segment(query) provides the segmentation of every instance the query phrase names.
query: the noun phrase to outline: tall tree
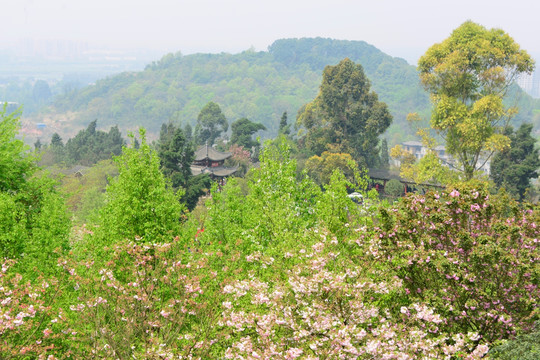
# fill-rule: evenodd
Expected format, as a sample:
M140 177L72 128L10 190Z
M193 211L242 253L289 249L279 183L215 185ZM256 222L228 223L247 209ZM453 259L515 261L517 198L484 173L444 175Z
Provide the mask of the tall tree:
M260 130L266 130L266 127L262 124L253 122L246 118L242 118L232 123L231 127L232 131L231 139L231 143L236 144L242 146L246 149L250 149L253 147L257 147L260 145L258 141L252 138L255 133Z
M198 144L205 144L212 145L220 135L228 130L228 122L219 105L213 102L210 102L204 106L199 113L195 130L195 134Z
M502 131L516 111L503 105L503 98L510 84L522 73L531 73L534 67L534 61L510 36L500 29L488 29L471 21L467 21L454 31L449 38L438 44L433 45L420 59L418 67L422 84L430 92L434 107L430 125L446 140L446 150L459 161L466 180L472 179L474 174L493 153L504 149L509 146L510 140Z
M146 242L152 242L170 238L179 229L179 220L183 211L183 207L177 199L182 194L176 194L171 188L167 187L165 178L160 170L160 159L147 143L144 129L140 129L141 144L139 149L124 147L122 155L114 159L118 166L119 174L106 189L106 205L100 210L100 238L105 242L109 243L117 239L128 238L132 240L137 239Z
M194 158L194 151L190 143L185 138L183 130L170 123L162 129L158 149L158 155L160 159L161 167L163 174L170 179L174 188L182 187L186 188L188 180L192 175L190 167Z
M381 167L386 169L387 168L389 167L389 154L388 147L386 139L383 139L382 141L381 148L381 152L380 156L381 160Z
M65 150L64 145L62 139L59 134L55 132L52 136L50 146L48 150L49 150L52 155L52 163L51 165L55 163L60 163L64 161L65 155Z
M279 134L289 135L290 133L290 126L287 121L288 121L288 115L286 110L282 115L279 126L279 131L278 129Z
M42 144L39 137L34 144L34 148L36 152L40 152L42 147Z
M0 110L0 191L4 191L15 192L25 183L27 178L35 171L35 165L33 156L28 152L28 148L22 140L15 138L18 134L20 113L15 113L7 114L7 103Z
M64 145L62 139L59 134L55 132L52 136L51 141L51 146L63 147Z
M538 170L540 166L539 150L535 148L535 140L531 135L533 124L522 124L515 133L511 127L504 133L511 139L510 148L505 149L494 156L491 165L491 176L495 183L499 187L505 187L508 192L523 201L526 191L530 186L530 179L538 178Z
M319 93L315 100L303 108L297 119L298 124L305 127L307 131L305 142L314 152L320 153L328 143L337 144L341 147L340 152L349 153L356 157L361 159L369 166L376 164L378 157L379 136L391 125L392 118L385 103L379 101L376 93L370 90L370 80L365 76L362 66L346 58L337 65L325 67Z
M175 190L183 189L185 191L182 200L186 205L189 211L195 208L199 198L205 193L205 190L211 188L211 180L208 174L201 174L193 176L191 170L191 165L194 159L193 143L184 135L184 131L180 128L169 122L168 124L163 124L160 133L160 138L158 144L158 155L160 159L161 169L164 175L170 180L172 185Z

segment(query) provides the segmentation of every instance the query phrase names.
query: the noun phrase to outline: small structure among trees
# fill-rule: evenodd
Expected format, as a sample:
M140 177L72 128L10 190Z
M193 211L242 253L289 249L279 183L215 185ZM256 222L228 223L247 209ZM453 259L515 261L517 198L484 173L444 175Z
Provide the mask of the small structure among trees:
M232 156L232 153L228 152L220 152L207 144L202 146L196 151L193 163L191 169L193 175L204 174L208 174L213 178L217 177L221 178L229 176L236 172L238 168L238 165L232 168L224 166L224 161Z

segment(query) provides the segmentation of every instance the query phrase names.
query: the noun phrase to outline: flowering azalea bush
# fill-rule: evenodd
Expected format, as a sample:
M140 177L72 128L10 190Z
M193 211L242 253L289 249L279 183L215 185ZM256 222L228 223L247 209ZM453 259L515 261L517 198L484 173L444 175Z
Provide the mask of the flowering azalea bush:
M136 218L125 218L124 206L115 206L114 213L98 227L84 226L71 233L71 253L62 253L54 272L17 274L11 260L5 260L0 275L0 358L35 359L78 358L89 359L354 359L481 359L500 339L510 339L522 332L527 333L537 316L539 294L538 210L524 210L501 196L489 196L484 189L462 186L440 193L407 196L393 207L382 207L379 217L365 207L357 208L346 196L344 176L336 172L324 192L307 177L298 183L295 164L279 146L263 151L261 167L249 175L247 191L232 180L207 203L207 217L189 218L180 225L176 211L166 231L160 232L160 217L150 215L160 210L139 199L148 213L143 222L160 236L145 236L126 228ZM114 222L117 233L106 227Z
M538 212L520 209L505 197L490 196L485 190L462 186L445 192L409 196L393 208L383 211L380 227L371 238L365 238L360 241L371 258L384 262L403 282L407 292L406 302L428 302L445 320L445 326L449 332L477 332L482 338L482 342L489 342L514 336L517 330L530 327L538 315L538 302L540 298L540 277L538 240L540 233Z
M473 332L464 334L458 333L451 334L443 332L445 320L424 303L412 303L408 306L400 306L390 300L405 293L402 281L398 278L390 278L385 281L374 281L366 276L362 268L347 257L339 254L344 249L335 238L330 240L322 234L320 241L309 248L292 253L285 253L284 257L299 257L303 261L289 270L287 278L281 281L261 281L254 275L248 279L233 281L222 288L227 298L222 304L224 310L220 324L230 335L224 357L228 359L375 359L390 359L449 358L453 356L462 356L468 359L480 359L488 350L486 345L477 346L478 334ZM251 261L261 261L259 255L250 256ZM268 265L271 272L273 265Z
M23 358L53 359L58 350L62 349L65 338L65 328L63 324L64 318L62 313L55 310L52 305L58 298L60 288L57 280L53 278L47 279L38 277L33 284L17 273L12 273L10 268L16 263L12 260L5 260L2 264L0 275L0 354L2 359Z
M191 259L179 250L178 238L169 243L161 244L145 244L125 243L114 246L111 260L103 267L92 261L75 262L67 260L61 264L70 275L68 281L77 296L71 300L67 313L70 321L72 352L82 358L134 358L157 359L197 356L209 359L209 350L216 341L211 341L212 326L219 313L216 305L206 295L200 281L212 283L215 277L206 270L208 259L203 257L198 260Z

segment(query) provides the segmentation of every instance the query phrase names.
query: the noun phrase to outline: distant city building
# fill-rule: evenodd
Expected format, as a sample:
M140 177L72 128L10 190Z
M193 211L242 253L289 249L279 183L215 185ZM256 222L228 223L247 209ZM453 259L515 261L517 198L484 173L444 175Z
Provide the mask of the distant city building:
M54 39L48 40L26 38L19 40L17 48L18 56L25 57L41 57L49 59L80 59L89 49L88 43L78 41Z
M518 78L516 82L526 93L535 98L540 98L540 74L537 70L532 74L523 74Z
M401 144L402 148L406 151L414 155L417 161L421 159L427 155L430 150L421 143L422 142L416 141L408 141ZM447 154L446 150L444 146L439 145L433 149L443 164L444 165L451 169L456 169L456 161L451 155ZM490 172L490 160L480 159L478 164L484 164L480 169L488 176ZM400 161L396 159L392 159L392 165L399 167L400 165Z

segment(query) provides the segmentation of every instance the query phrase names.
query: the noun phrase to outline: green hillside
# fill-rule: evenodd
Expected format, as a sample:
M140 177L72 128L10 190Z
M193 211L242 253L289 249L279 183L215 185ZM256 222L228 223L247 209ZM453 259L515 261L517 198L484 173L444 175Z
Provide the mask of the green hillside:
M387 102L395 118L395 124L403 123L407 112L428 108L428 97L419 86L415 68L401 59L391 57L363 41L344 41L318 38L279 40L272 44L266 52L247 51L237 54L197 54L184 56L179 53L166 55L162 59L147 66L144 71L124 73L101 80L94 85L73 92L57 100L53 106L52 113L75 112L75 125L84 126L96 118L100 127L118 124L123 129L144 125L152 132L157 132L161 124L171 119L178 122L194 124L201 108L209 101L218 102L230 122L242 117L263 123L268 129L268 137L276 133L281 115L285 110L293 117L302 105L312 100L317 94L323 68L327 65L334 64L347 57L363 66L381 100Z
M179 53L166 55L162 59L147 66L144 71L124 73L101 80L94 85L75 91L56 100L49 114L71 113L69 128L73 129L85 127L91 121L97 118L99 127L118 125L122 129L132 129L140 125L145 127L152 133L157 133L161 124L170 120L183 124L194 125L200 109L211 100L218 103L230 122L246 117L253 121L263 123L268 130L263 136L270 137L276 134L282 112L287 111L292 122L298 109L316 96L322 75L322 71L326 65L334 65L346 57L362 65L380 99L387 103L394 117L394 122L386 134L391 144L401 141L414 133L405 120L408 112L418 112L427 117L429 113L429 98L420 85L415 68L402 59L389 56L363 41L350 41L315 38L277 40L264 52L247 51L237 54L197 54L184 56ZM534 102L529 97L524 117L533 117Z

